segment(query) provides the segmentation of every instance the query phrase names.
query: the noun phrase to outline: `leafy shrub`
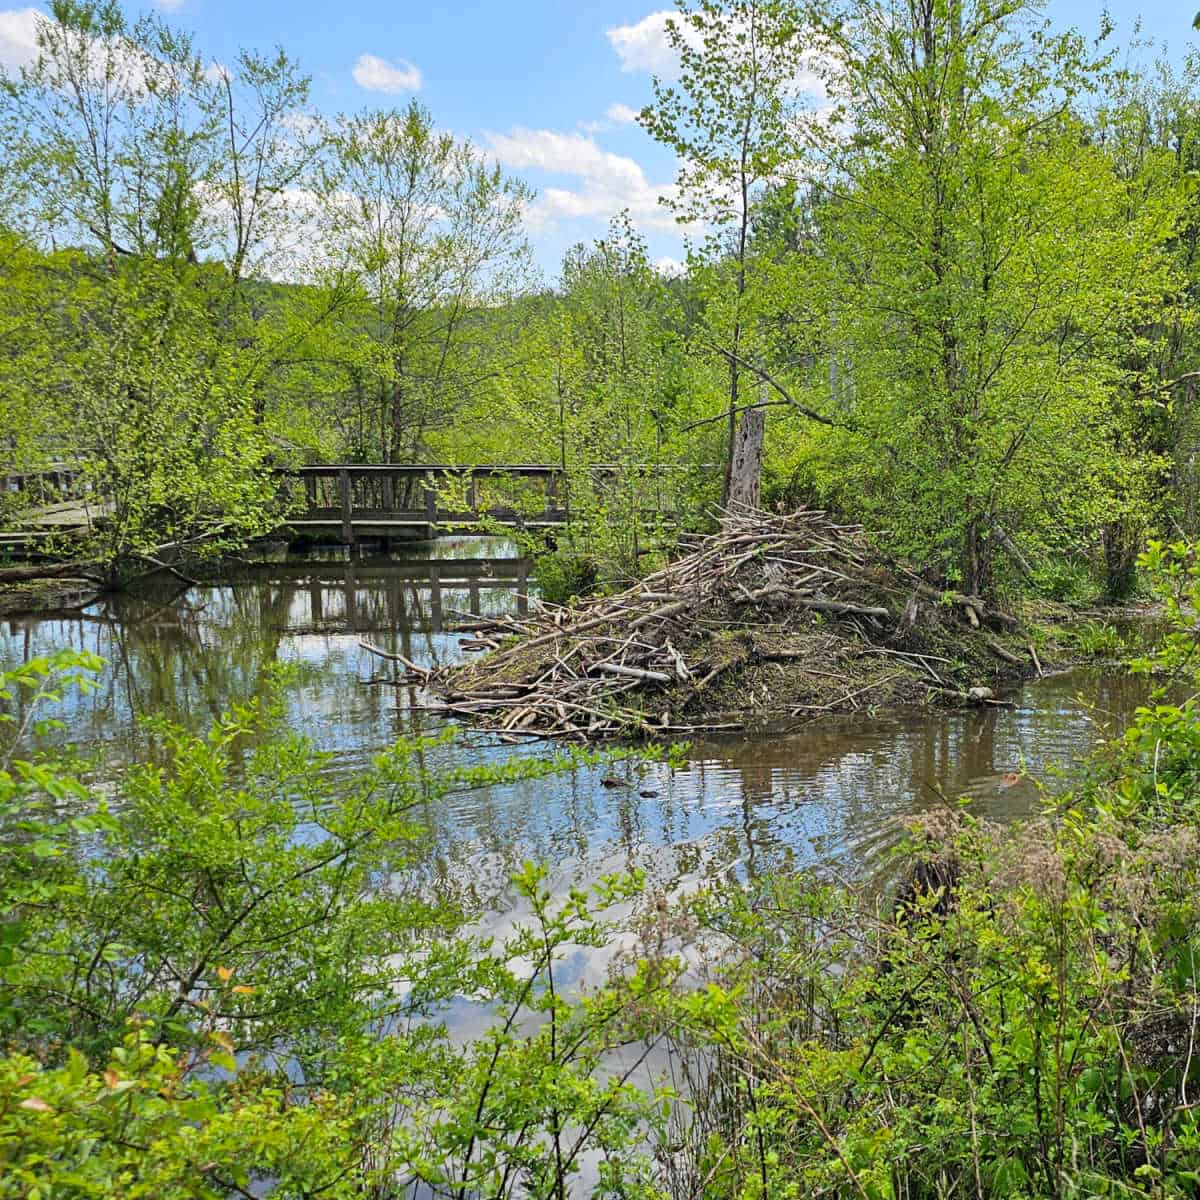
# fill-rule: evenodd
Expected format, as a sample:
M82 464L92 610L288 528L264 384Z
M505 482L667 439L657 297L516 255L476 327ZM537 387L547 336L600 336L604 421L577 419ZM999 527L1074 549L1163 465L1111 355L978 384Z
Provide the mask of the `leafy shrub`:
M595 591L599 578L599 563L592 557L568 547L553 549L539 555L535 560L534 575L542 598L554 604L566 604L573 600L589 596Z
M1170 704L1162 691L1070 793L1046 802L1045 815L1014 829L998 830L956 811L923 819L902 851L908 882L887 902L800 877L757 880L750 888L724 887L696 900L691 910L710 947L708 988L679 994L668 1021L683 1071L698 1096L691 1116L677 1110L671 1144L687 1149L672 1165L672 1194L891 1197L1195 1196L1200 1185L1200 1017L1200 717L1195 696ZM1196 685L1200 571L1187 548L1152 546L1144 559L1175 628L1158 651L1138 665L1167 683Z
M1042 595L1051 600L1063 603L1081 605L1094 604L1100 597L1101 589L1090 565L1085 561L1057 556L1050 556L1039 563L1035 571L1035 578L1038 590Z

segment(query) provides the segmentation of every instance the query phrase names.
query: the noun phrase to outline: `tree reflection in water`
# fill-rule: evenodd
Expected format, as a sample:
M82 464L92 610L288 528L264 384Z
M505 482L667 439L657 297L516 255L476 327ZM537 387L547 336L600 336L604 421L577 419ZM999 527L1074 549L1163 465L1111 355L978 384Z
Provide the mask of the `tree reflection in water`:
M526 858L553 863L563 888L598 871L638 865L666 889L730 866L746 874L821 860L858 872L897 835L899 816L966 794L980 813L1003 819L1027 812L1036 801L1036 780L1087 752L1104 720L1120 722L1145 698L1145 683L1114 672L1082 672L1031 683L1016 698L1018 707L954 713L863 713L811 723L784 734L696 742L682 771L653 766L623 789L600 786L601 770L465 794L427 814L436 841L429 878L460 887L484 906L505 907L509 873ZM414 690L379 680L382 661L359 646L362 639L424 664L452 662L462 655L454 625L473 614L512 611L529 584L513 545L494 539L464 539L414 546L404 553L357 555L338 547L232 566L211 582L191 587L168 575L145 581L135 594L108 596L82 612L9 620L0 625L0 663L11 664L65 645L90 650L109 662L96 691L68 699L59 738L97 756L96 778L113 778L125 764L155 758L154 738L137 718L155 712L200 729L230 705L262 693L282 663L290 668L283 685L287 721L331 753L328 771L351 772L402 733L429 733L441 727ZM470 734L435 753L475 762L514 752L481 735Z

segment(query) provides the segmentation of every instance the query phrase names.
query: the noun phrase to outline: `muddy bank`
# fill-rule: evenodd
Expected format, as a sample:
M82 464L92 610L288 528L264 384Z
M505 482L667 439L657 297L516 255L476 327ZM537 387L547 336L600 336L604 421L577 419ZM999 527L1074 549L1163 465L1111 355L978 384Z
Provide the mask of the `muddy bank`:
M1038 673L1043 667L1018 621L976 597L934 589L909 567L882 557L859 527L834 524L824 513L806 510L784 516L744 510L727 513L719 532L700 540L688 554L619 595L567 608L546 606L526 619L510 618L473 629L469 646L489 651L480 661L432 674L411 668L441 698L444 712L511 737L552 736L583 740L606 736L684 734L714 729L755 729L830 713L897 705L996 703L995 692L1007 682Z

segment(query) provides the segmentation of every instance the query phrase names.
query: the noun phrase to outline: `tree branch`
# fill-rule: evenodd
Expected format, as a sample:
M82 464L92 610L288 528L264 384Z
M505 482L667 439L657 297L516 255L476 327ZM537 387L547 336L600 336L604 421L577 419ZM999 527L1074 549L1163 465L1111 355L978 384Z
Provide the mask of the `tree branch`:
M787 404L805 417L832 428L853 429L852 425L836 421L807 407L796 400L765 368L744 359L735 353L711 342L703 342L706 346L731 362L751 372L777 392ZM752 408L763 407L762 403L746 407ZM729 416L727 411L723 416Z
M686 432L702 426L726 420L729 416L731 411L735 414L770 407L790 407L790 402L786 400L776 400L774 401L762 401L737 407L731 410L725 409L718 415L689 423L680 427L680 432Z

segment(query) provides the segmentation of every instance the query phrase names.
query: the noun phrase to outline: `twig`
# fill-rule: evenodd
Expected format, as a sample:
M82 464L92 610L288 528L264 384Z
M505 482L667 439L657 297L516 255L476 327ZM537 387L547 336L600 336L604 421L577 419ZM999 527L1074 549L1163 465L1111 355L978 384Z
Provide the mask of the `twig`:
M428 679L432 673L432 669L422 667L412 662L401 654L386 651L361 639L358 644L363 649L374 655L389 661L400 663L411 673Z

